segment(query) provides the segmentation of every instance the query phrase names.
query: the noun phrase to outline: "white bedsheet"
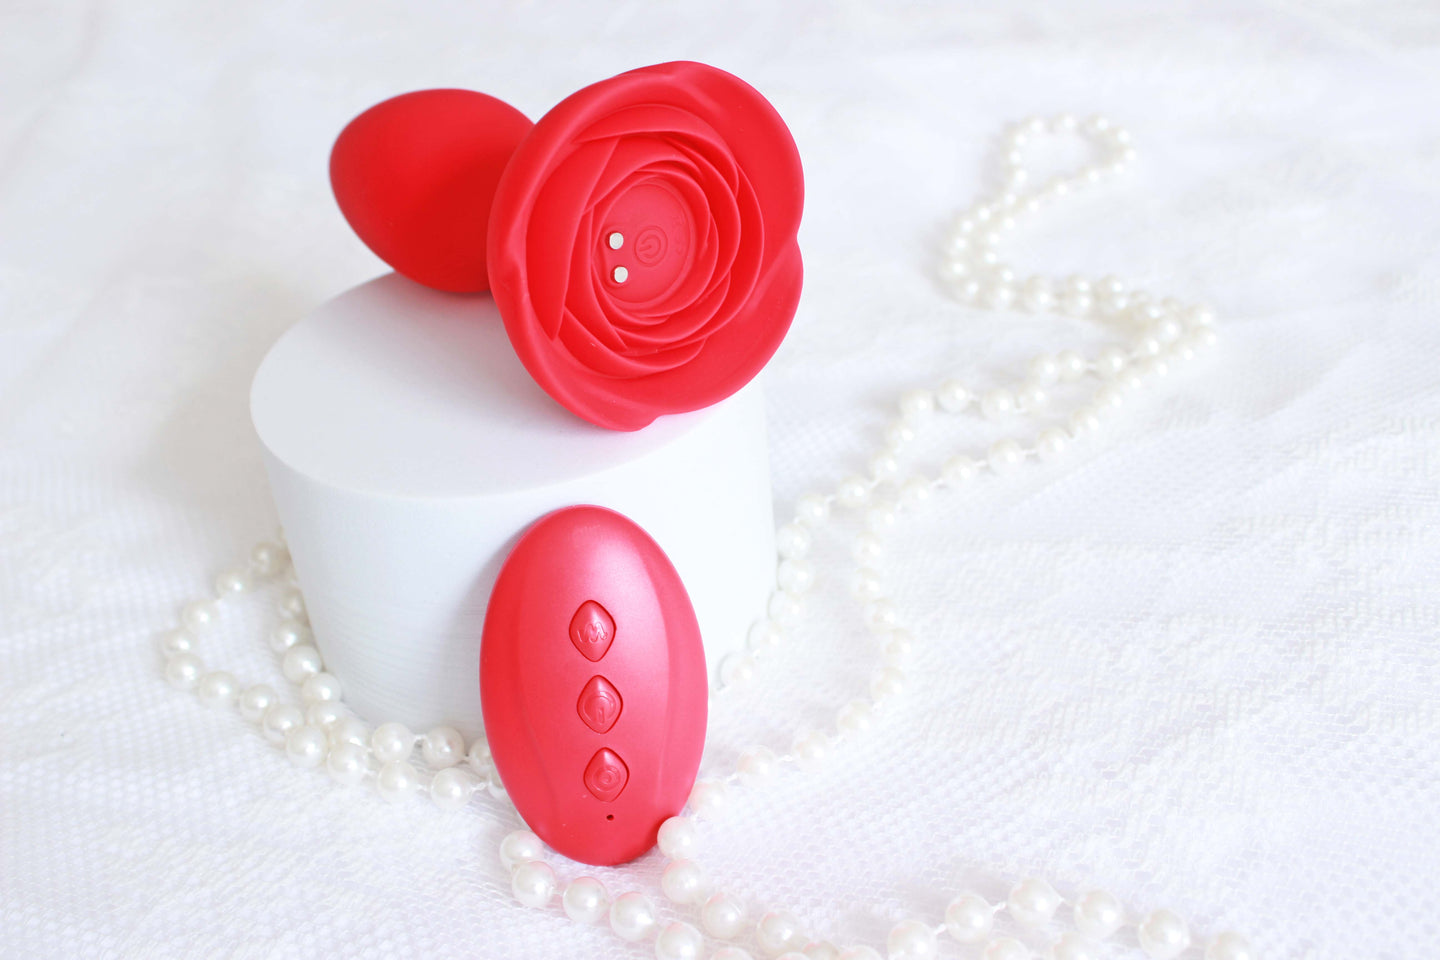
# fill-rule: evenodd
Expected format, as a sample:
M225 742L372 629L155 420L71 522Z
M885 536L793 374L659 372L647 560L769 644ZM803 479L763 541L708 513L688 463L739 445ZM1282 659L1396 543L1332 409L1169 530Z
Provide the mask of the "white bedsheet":
M1104 111L1132 129L1141 155L1135 176L1050 212L1004 251L1020 271L1117 273L1154 291L1213 302L1223 321L1223 344L1061 463L943 498L929 518L896 529L893 592L922 641L909 697L874 733L815 776L786 775L736 801L732 817L703 828L704 860L718 884L754 902L787 906L826 939L877 944L902 914L938 921L950 893L969 886L994 898L1028 872L1111 889L1136 910L1170 905L1206 933L1242 929L1266 958L1433 957L1440 926L1440 8L1403 2L1244 5L739 2L713 5L618 3L56 2L0 6L0 957L627 958L649 950L514 905L493 851L514 821L488 802L449 816L421 803L403 810L291 766L234 713L211 713L161 683L153 636L275 522L245 404L250 375L277 334L322 300L381 271L335 210L325 176L328 145L352 114L398 91L445 84L489 91L536 116L571 90L626 68L667 59L700 58L739 73L769 95L793 128L807 168L806 290L793 333L768 371L777 508L858 468L900 388L956 376L983 388L1037 352L1105 338L1083 321L968 310L946 299L930 277L931 253L944 218L975 195L1002 124L1031 113ZM816 626L764 667L754 689L714 708L710 763L730 763L742 743L789 744L770 730L825 720L821 706L859 685L872 653L843 590L844 543L822 546ZM211 662L274 679L258 600L201 648ZM994 431L959 421L940 430L951 446L979 447ZM654 889L655 858L605 877Z

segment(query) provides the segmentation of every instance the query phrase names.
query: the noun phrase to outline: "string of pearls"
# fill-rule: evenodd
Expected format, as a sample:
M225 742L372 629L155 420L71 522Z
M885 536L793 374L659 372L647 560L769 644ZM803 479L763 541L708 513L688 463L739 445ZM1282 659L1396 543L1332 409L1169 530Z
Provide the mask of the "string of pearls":
M1215 343L1211 311L1129 290L1116 278L1017 279L998 259L996 246L1021 217L1072 191L1122 171L1135 157L1127 133L1099 116L1080 122L1066 115L1018 123L1005 136L1000 190L957 217L946 245L941 277L964 302L1095 317L1130 333L1129 343L1108 347L1090 359L1073 350L1033 358L1023 380L978 395L957 381L905 392L866 473L842 480L832 492L799 497L795 518L777 530L777 584L764 617L748 633L745 652L728 656L719 669L723 688L742 686L754 677L758 663L802 620L815 573L808 559L817 537L845 510L860 516L862 530L852 543L853 589L879 653L865 692L838 707L832 729L795 731L783 755L759 744L742 750L732 771L697 780L684 815L666 820L657 843L665 860L660 893L675 908L692 910L699 925L679 919L664 924L654 900L638 890L613 896L596 877L578 876L562 885L541 841L526 829L503 838L499 853L519 902L540 909L558 898L567 917L582 923L605 923L624 941L652 941L657 960L701 960L708 936L720 945L710 960L752 960L742 941L778 960L881 960L877 949L811 939L790 912L765 909L752 925L745 903L712 887L698 859L701 822L723 814L731 788L758 786L786 767L809 769L824 761L835 745L864 734L906 688L905 669L915 642L885 590L879 566L886 553L885 537L902 513L916 512L937 492L962 488L983 474L1008 475L1030 460L1052 460L1092 433L1133 394ZM184 607L181 626L161 637L166 679L210 706L234 705L299 767L320 767L344 785L372 778L380 795L396 803L426 792L443 809L463 808L482 789L498 801L506 798L483 738L468 745L457 729L441 725L418 737L398 722L371 729L343 709L339 680L323 670L283 542L258 544L247 567L220 575L214 595ZM932 960L947 950L942 941L979 948L982 960L1028 960L1036 955L1016 935L1051 929L1065 899L1043 878L1026 878L998 905L966 890L952 899L940 923L908 918L895 923L884 946L888 960ZM208 672L193 650L193 637L214 626L222 602L266 581L280 581L279 624L269 636L287 680L297 688L300 706L284 703L268 684L241 688L228 671ZM1053 421L1036 433L996 441L983 454L955 453L934 476L901 473L902 454L938 411L1008 422ZM1095 960L1103 942L1131 923L1119 899L1101 889L1079 891L1071 902L1072 930L1062 931L1042 948L1049 960ZM1021 149L1045 133L1078 134L1094 145L1100 161L1028 191ZM1153 960L1175 960L1192 948L1189 924L1169 910L1159 908L1133 924L1140 949ZM1204 960L1255 960L1245 939L1226 931L1205 943ZM1081 391L1086 383L1097 384L1060 425L1051 411L1052 391ZM425 774L411 763L418 748Z

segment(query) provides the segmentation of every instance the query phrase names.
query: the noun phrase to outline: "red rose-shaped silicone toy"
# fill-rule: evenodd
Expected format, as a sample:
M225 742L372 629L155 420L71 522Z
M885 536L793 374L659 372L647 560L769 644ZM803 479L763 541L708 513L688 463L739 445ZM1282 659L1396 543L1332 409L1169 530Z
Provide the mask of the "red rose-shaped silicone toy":
M674 62L634 70L582 89L547 113L517 147L496 190L486 243L490 286L517 354L536 381L560 404L592 423L618 430L638 430L662 414L695 410L722 400L752 379L777 349L794 317L803 269L796 239L803 203L803 174L794 141L778 113L755 89L724 71L694 62Z

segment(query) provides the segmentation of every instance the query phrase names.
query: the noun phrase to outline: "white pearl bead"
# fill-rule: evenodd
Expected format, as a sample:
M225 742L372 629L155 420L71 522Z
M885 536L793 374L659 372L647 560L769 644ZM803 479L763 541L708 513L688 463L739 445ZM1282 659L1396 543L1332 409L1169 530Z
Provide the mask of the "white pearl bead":
M867 508L864 519L865 526L871 533L878 533L883 532L893 527L897 519L897 513L895 505L891 502L885 501L877 501Z
M273 628L269 635L269 646L275 653L283 653L296 645L310 643L313 636L308 627L295 621L284 621Z
M785 639L784 630L777 624L767 619L763 619L753 623L747 634L746 646L749 650L756 653L770 650L780 645Z
M749 654L737 652L732 652L722 659L719 669L719 677L722 687L740 687L746 685L753 679L756 667L755 659Z
M1020 390L1016 396L1018 406L1021 411L1033 415L1044 410L1049 403L1049 395L1042 385L1035 383L1026 383Z
M773 751L764 746L752 746L744 751L738 759L736 770L741 782L751 787L765 780L775 771L777 760Z
M909 632L903 629L895 629L888 635L882 647L882 654L886 664L894 666L901 666L908 662L913 652L913 639Z
M948 380L940 386L936 394L936 402L942 410L953 413L962 411L968 406L972 398L968 389L961 382L954 380Z
M1187 335L1187 339L1198 353L1214 345L1218 340L1218 335L1214 330L1208 327L1197 327Z
M792 560L782 560L777 567L777 584L781 589L791 593L802 594L809 590L813 585L815 577L813 569L810 565L802 561Z
M988 419L1000 419L1012 415L1016 408L1016 402L1012 393L1004 388L996 388L986 392L981 399L981 414Z
M193 639L182 629L172 629L161 634L157 640L157 646L162 656L168 658L176 654L191 652L193 648Z
M969 456L958 455L948 458L942 467L942 478L948 486L957 487L969 482L978 474L979 464Z
M830 739L823 731L815 730L807 730L797 735L792 746L792 752L799 764L806 769L814 769L820 765L828 755L830 747Z
M1094 304L1092 296L1088 292L1067 291L1060 299L1060 310L1067 315L1079 317L1090 313Z
M868 500L870 492L870 485L863 477L851 476L841 481L837 488L836 498L843 507L854 509L862 505Z
M487 740L482 736L471 742L467 752L466 759L468 764L473 771L482 777L489 773L493 764L491 752Z
M1039 926L1049 922L1062 901L1060 896L1046 880L1039 878L1027 878L1016 884L1009 894L1007 905L1012 916L1017 922L1025 926Z
M873 632L882 633L887 633L898 624L898 611L893 602L883 598L878 598L865 604L862 610L862 616L866 626Z
M806 938L797 919L791 914L781 911L772 911L764 915L757 924L755 934L756 943L767 957L777 957L801 945Z
M869 462L870 475L877 481L883 481L891 479L898 475L899 469L898 461L894 455L887 452L882 452L873 456Z
M912 426L904 420L894 420L886 426L883 434L886 446L894 451L913 441L916 435Z
M1044 385L1056 382L1060 374L1060 366L1057 359L1049 355L1040 355L1035 357L1029 362L1028 369L1029 376L1034 382Z
M1045 277L1037 276L1028 277L1020 289L1020 302L1024 308L1033 312L1042 312L1048 310L1052 306L1054 298L1048 282Z
M1125 915L1123 907L1118 899L1108 892L1101 890L1091 890L1079 897L1073 908L1075 926L1084 934L1096 940L1103 940L1109 937L1125 923Z
M364 722L352 717L343 717L330 726L329 733L332 745L352 744L368 750L371 733L369 728Z
M633 942L644 940L651 935L657 923L657 916L655 908L649 898L637 892L623 893L613 901L610 910L610 924L614 933L623 939Z
M732 895L722 892L717 892L708 898L703 905L700 912L701 923L707 933L719 940L730 940L739 936L744 929L745 921L745 911L740 901Z
M1124 294L1126 289L1124 283L1119 278L1108 274L1093 285L1093 291L1097 296L1114 297Z
M307 621L308 616L302 593L296 587L287 587L282 591L277 603L277 607L280 614L287 618L303 622Z
M703 900L707 893L708 882L701 868L690 859L676 859L667 864L662 874L660 883L662 892L667 899L674 903L683 905L697 903Z
M740 948L731 946L725 946L714 952L711 956L711 960L753 960L752 955L746 951Z
M838 713L836 722L838 730L844 734L856 734L865 732L871 727L873 708L868 701L856 699L847 703Z
M1247 940L1235 932L1226 932L1221 934L1206 947L1205 960L1256 960L1256 956Z
M1064 431L1057 428L1047 428L1037 437L1036 448L1038 457L1044 461L1053 461L1061 455L1068 445L1069 437Z
M1093 399L1094 407L1097 412L1116 410L1123 406L1125 401L1125 389L1117 383L1107 383L1098 390Z
M712 818L722 813L728 806L728 788L724 782L719 780L697 780L691 790L688 801L689 808L694 815L701 818Z
M323 700L308 703L304 708L305 722L311 726L318 728L327 732L327 739L329 729L335 724L345 718L344 708L338 700Z
M932 482L925 477L918 475L907 480L902 485L899 492L899 500L902 505L908 508L913 508L928 500L932 492L933 486Z
M1099 960L1101 954L1098 946L1084 936L1072 931L1061 935L1052 946L1050 952L1050 960Z
M1123 349L1116 347L1108 347L1100 352L1095 361L1095 369L1100 376L1107 378L1115 378L1127 366L1128 358Z
M842 951L838 960L882 960L880 954L874 949L868 946L861 945L850 947Z
M669 924L659 932L655 945L655 953L657 960L700 960L704 952L704 940L698 929L685 922L677 921Z
M182 621L187 629L193 634L205 633L217 622L220 613L218 605L209 600L194 601L182 609Z
M1068 428L1072 437L1078 439L1096 431L1101 424L1100 416L1096 409L1090 406L1085 406L1075 410L1068 419Z
M991 470L998 475L1007 475L1013 473L1023 462L1025 458L1024 451L1015 440L1005 439L992 444L987 453L987 462Z
M978 298L982 289L979 281L972 278L953 283L952 290L957 300L964 303L974 303Z
M420 784L417 770L409 763L404 761L384 763L377 774L377 788L382 798L390 802L397 803L411 799L415 796Z
M553 868L543 861L533 860L518 864L512 872L512 890L516 898L522 905L532 908L542 908L548 905L554 894L557 886L557 880Z
M371 737L370 745L378 761L382 763L391 763L405 760L410 756L415 742L415 737L403 723L389 722L377 727Z
M262 730L267 740L278 745L283 744L291 730L304 724L304 717L299 708L289 704L272 704L265 712L261 722Z
M988 937L993 926L994 910L981 896L966 893L959 895L950 902L945 911L945 922L947 931L952 938L961 943L968 944L980 943Z
M938 939L935 933L928 925L916 920L904 920L894 926L887 937L887 951L889 960L933 960L939 953Z
M501 801L508 801L508 793L497 770L492 767L486 776L486 790L492 798Z
M841 952L839 948L829 941L818 941L807 944L800 953L806 960L839 960Z
M420 743L422 757L425 763L432 768L450 767L460 762L465 757L465 742L462 734L453 727L441 725L433 728L425 734Z
M451 766L437 771L432 778L430 789L431 800L442 810L451 811L461 809L467 805L478 785L472 776L460 768Z
M323 663L318 649L311 644L301 644L292 648L285 653L282 663L283 673L290 682L300 684L323 669Z
M870 694L875 703L882 704L892 701L903 693L905 689L905 681L903 673L894 667L886 667L881 669L872 681L869 688Z
M657 836L657 845L663 855L671 859L685 859L694 855L699 843L698 831L691 820L682 816L673 816L664 821L659 828Z
M251 569L255 576L262 578L268 578L276 576L283 572L290 562L289 552L285 547L274 543L263 542L256 545L251 552Z
M342 693L342 687L338 678L328 672L319 672L308 677L302 684L301 697L305 702L310 703L329 701L340 701Z
M951 256L940 264L940 280L950 286L962 282L969 278L972 271L969 263L962 258L969 252L969 241L967 237L960 236L951 238L946 245L946 252Z
M984 305L991 309L999 310L1008 308L1014 301L1015 293L1014 288L1009 284L993 282L984 287L981 292L981 298ZM994 254L988 251L983 260L991 260Z
M1140 944L1145 953L1156 960L1171 960L1189 947L1191 939L1187 925L1179 916L1166 909L1160 909L1149 914L1138 927L1137 933Z
M852 594L858 599L865 601L873 600L883 596L884 591L883 582L878 572L868 567L862 566L857 568L852 579Z
M905 392L900 397L899 404L902 416L911 421L924 419L934 412L936 404L936 396L929 391L922 389L913 389Z
M855 539L851 552L852 558L858 563L864 565L871 565L884 557L884 547L882 541L871 533L862 533Z
M1172 316L1165 316L1156 322L1153 331L1155 337L1163 343L1169 344L1174 342L1184 333L1184 328L1180 321Z
M825 497L819 494L811 493L802 496L797 500L796 507L797 520L807 526L814 527L820 525L829 517L829 504Z
M238 699L238 707L241 714L245 719L253 723L258 723L268 708L278 701L278 694L271 686L260 684L246 688L240 695Z
M300 724L289 730L285 738L285 748L288 759L294 766L302 768L312 768L318 766L325 760L328 749L328 739L324 730L305 724Z
M197 698L203 705L214 708L227 707L234 703L238 692L238 682L232 674L221 670L203 675L199 680L196 689Z
M1063 382L1076 382L1084 376L1088 368L1086 361L1078 352L1071 350L1066 350L1057 355L1056 359L1058 379Z
M783 625L793 624L799 621L804 615L804 602L799 596L784 590L777 590L772 593L768 603L767 610L768 616L773 620Z
M509 833L502 839L499 849L499 854L502 864L506 870L513 870L516 864L529 860L538 860L543 858L545 849L538 836L528 830L517 830Z
M249 591L253 585L247 572L242 570L229 570L218 575L214 583L214 590L218 598L223 598L243 594Z
M562 905L565 913L574 922L593 925L605 918L609 911L610 899L607 890L601 881L592 877L579 877L569 883L566 887L562 896Z
M332 779L343 785L356 785L364 779L368 771L368 758L364 747L351 743L337 743L332 745L326 760L326 769Z
M986 946L982 954L983 960L1028 960L1031 956L1030 951L1019 941L1012 938L1004 937L990 941Z
M317 701L309 704L305 709L306 724L327 730L344 717L344 710L338 701Z
M776 532L776 549L780 556L789 559L798 559L808 555L812 545L812 536L809 530L800 524L793 522L781 526Z

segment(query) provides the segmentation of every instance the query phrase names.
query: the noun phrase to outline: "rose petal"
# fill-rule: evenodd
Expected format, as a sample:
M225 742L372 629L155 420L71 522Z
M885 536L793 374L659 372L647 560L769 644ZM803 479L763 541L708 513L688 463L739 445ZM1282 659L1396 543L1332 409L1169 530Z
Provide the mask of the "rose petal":
M596 142L577 148L547 179L536 194L526 236L526 265L528 269L530 294L537 322L548 337L553 337L558 329L570 272L570 262L581 217L588 207L585 200L593 190L593 185L610 154L615 151L615 144Z

